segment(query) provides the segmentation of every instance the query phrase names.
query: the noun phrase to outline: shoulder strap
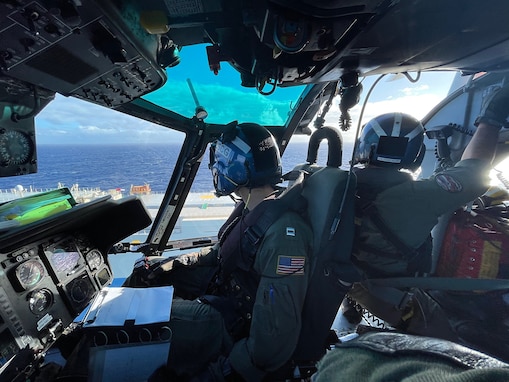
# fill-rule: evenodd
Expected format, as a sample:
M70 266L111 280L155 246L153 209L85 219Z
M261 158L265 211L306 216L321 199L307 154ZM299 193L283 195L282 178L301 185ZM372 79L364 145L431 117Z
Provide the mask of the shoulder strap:
M253 224L249 224L242 235L241 246L243 253L249 256L254 256L258 249L262 239L268 229L281 215L283 213L298 204L297 199L301 196L306 172L300 171L297 175L297 177L292 186L287 189L270 204L270 208L266 208L261 215L257 217Z
M372 221L387 240L391 243L402 253L410 258L416 254L418 250L414 248L408 246L401 241L393 231L389 229L380 216L376 207L373 202L370 202L362 209L365 214L370 217Z
M388 241L403 255L407 262L407 271L410 273L429 273L431 266L431 235L429 235L426 241L419 248L414 248L407 245L385 224L372 200L361 209L367 215L383 236ZM383 254L382 252L381 256L392 257L390 254ZM373 248L368 248L372 252L376 252L377 250Z
M363 177L364 179L366 176L378 178L378 181L371 181L365 184L369 184L369 187L358 187L358 194L361 214L369 217L380 232L395 248L408 258L411 258L416 255L419 250L415 248L408 246L390 229L387 226L381 217L375 203L379 193L387 189L402 183L408 179L407 175L399 172L393 173L392 171L391 182L384 178L384 182L380 182L380 176L384 176L387 175L377 170L378 171L361 171L357 173ZM364 184L361 179L361 184Z

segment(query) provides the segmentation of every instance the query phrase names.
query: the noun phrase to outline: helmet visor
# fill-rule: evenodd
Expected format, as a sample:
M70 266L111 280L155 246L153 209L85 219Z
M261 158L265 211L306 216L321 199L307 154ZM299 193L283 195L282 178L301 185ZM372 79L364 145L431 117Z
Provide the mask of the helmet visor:
M247 181L247 177L245 165L246 157L237 151L236 147L230 143L223 143L218 141L211 146L211 152L213 159L212 165L210 166L212 174L214 187L217 195L222 196L229 195L241 186L245 185Z

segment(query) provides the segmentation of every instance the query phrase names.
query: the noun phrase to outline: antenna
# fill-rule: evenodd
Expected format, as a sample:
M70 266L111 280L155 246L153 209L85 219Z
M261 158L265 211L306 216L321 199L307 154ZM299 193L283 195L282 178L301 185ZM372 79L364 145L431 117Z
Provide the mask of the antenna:
M195 111L195 115L197 119L203 120L207 118L208 114L204 107L200 105L196 93L191 81L188 77L187 82L194 100L196 106Z

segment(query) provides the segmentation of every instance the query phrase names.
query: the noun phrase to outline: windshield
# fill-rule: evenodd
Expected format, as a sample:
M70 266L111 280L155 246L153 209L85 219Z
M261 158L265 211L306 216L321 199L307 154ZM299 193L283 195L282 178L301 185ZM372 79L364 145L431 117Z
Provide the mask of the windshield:
M142 97L162 107L188 117L194 115L196 106L201 106L207 111L208 115L205 122L225 124L235 120L242 122L252 122L264 125L283 125L288 118L288 114L305 87L303 85L284 88L278 88L269 96L262 95L254 88L242 87L240 75L230 64L223 63L217 75L211 70L207 64L205 45L185 46L180 52L181 63L177 66L166 69L168 80L161 89Z

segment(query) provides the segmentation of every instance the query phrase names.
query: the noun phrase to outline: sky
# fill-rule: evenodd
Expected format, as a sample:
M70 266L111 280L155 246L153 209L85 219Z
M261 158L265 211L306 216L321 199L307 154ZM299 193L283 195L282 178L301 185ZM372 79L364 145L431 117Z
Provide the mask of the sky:
M177 67L167 69L168 77L166 86L145 97L153 102L159 103L185 116L191 117L196 107L187 79L191 80L200 104L205 107L209 115L205 122L229 122L236 119L242 122L258 121L262 117L266 124L283 124L292 102L304 87L277 88L272 95L264 96L252 88L226 87L222 83L233 83L240 86L240 74L224 62L217 76L212 73L204 56L204 47L185 47L181 53L181 62ZM36 137L38 144L83 144L146 143L178 142L183 140L183 134L132 117L109 109L73 98L59 95L36 117ZM418 83L411 83L404 76L386 75L373 90L366 106L363 118L363 123L377 115L393 111L403 111L420 119L446 96L453 78L453 73L424 73ZM369 77L363 80L363 95L359 104L352 109L353 127L350 131L342 134L345 142L353 141L364 97L376 79ZM326 125L338 127L339 114L338 100L335 100L326 118Z

